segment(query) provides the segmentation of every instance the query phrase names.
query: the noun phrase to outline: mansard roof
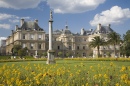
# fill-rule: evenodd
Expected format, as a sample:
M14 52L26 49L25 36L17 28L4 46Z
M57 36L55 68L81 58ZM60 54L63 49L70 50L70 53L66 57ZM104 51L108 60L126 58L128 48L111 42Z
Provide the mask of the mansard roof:
M63 31L56 29L58 30L53 31L53 34L61 34L62 32Z
M43 29L39 27L39 26L36 22L30 21L26 22L25 20L20 29L23 30L34 30L43 31Z
M108 33L115 32L111 29L110 25L106 26L100 26L98 29L98 27L92 32L95 33Z
M62 33L65 34L71 34L71 31L68 29L64 29Z

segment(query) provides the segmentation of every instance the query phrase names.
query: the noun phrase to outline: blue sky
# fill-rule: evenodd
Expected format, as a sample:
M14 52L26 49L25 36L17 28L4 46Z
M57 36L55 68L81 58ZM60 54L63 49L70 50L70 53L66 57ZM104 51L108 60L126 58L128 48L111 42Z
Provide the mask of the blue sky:
M67 21L67 25L68 25L71 32L75 33L79 32L80 34L80 29L83 28L86 30L93 29L95 29L98 23L99 24L100 23L105 26L106 25L111 24L111 28L118 33L121 34L121 35L126 33L126 31L130 29L130 0L0 0L0 37L6 37L10 35L12 30L15 28L15 24L16 25L20 26L20 19L24 17L25 21L33 21L36 19L38 19L39 26L45 30L47 33L48 31L48 27L49 13L51 8L53 11L53 20L54 18L53 28L54 30L59 29L64 29Z

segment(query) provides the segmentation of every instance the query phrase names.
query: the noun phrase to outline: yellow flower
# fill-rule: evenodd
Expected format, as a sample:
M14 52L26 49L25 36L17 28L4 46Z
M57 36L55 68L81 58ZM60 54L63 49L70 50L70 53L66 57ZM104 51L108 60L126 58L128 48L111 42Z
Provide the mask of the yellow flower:
M118 83L116 83L115 86L122 86Z
M107 74L104 74L104 78L108 78Z
M123 65L120 71L122 72L126 70L126 67L124 66Z
M93 66L90 66L90 68L91 70Z

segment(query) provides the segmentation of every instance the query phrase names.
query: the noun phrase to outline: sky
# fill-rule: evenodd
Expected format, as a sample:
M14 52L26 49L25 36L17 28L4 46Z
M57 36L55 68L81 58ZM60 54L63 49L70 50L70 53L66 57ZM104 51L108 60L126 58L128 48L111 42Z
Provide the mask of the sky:
M83 28L86 30L92 29L94 30L97 26L99 23L104 26L111 24L111 28L115 31L121 35L125 34L127 32L126 31L130 30L130 0L0 0L0 39L3 38L7 37L11 34L11 30L13 30L15 29L15 25L18 25L20 28L20 19L24 18L26 22L27 21L33 21L36 19L38 19L38 23L40 27L44 29L47 34L48 32L48 25L50 9L54 10L53 11L53 21L54 19L53 26L53 30L62 29L64 29L66 24L68 25L69 29L72 33L80 33L81 28Z

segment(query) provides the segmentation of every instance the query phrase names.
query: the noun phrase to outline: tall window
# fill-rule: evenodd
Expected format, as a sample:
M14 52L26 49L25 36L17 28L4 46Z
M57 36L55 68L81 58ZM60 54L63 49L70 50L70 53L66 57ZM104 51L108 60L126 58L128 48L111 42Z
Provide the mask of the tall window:
M22 46L24 49L26 47L25 43L23 43Z
M79 46L77 46L77 50L79 50Z
M22 38L25 39L25 34L23 34Z
M71 50L71 46L69 46L69 50Z
M39 43L38 45L38 49L41 49L41 44Z
M60 46L56 47L59 49L57 50L60 50Z
M34 35L32 33L30 38L33 39L34 39Z
M31 42L30 48L33 49L34 48L34 44L32 43Z
M42 37L42 35L40 33L38 36L38 39L41 39Z
M85 46L83 46L84 51L85 50Z

